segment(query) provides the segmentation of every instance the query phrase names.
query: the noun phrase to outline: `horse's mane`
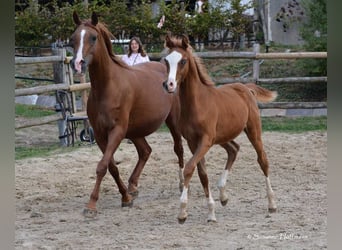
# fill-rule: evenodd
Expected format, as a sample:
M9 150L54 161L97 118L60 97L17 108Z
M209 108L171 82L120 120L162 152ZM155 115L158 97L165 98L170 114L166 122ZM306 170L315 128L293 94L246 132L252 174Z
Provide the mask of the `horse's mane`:
M124 62L119 57L115 55L113 51L111 42L111 38L114 38L114 35L110 32L105 24L99 21L95 27L91 22L91 20L88 20L84 22L84 25L90 27L94 29L100 34L103 39L108 53L111 59L116 63L122 66L127 68L129 66Z
M189 42L187 45L186 52L190 54L191 55L190 59L194 59L189 62L193 63L197 70L198 74L199 77L202 83L206 85L215 85L215 84L211 79L205 66L202 59L195 54L193 53L193 49ZM182 37L180 37L172 36L171 38L170 36L171 44L173 44L169 47L169 49L176 48L180 48L184 50L184 47L182 43Z
M202 59L196 55L195 54L191 54L193 55L194 62L196 66L198 73L202 83L203 83L206 85L215 85L215 84L211 79L205 66ZM192 50L193 49L189 47L188 49ZM189 52L192 53L192 51Z

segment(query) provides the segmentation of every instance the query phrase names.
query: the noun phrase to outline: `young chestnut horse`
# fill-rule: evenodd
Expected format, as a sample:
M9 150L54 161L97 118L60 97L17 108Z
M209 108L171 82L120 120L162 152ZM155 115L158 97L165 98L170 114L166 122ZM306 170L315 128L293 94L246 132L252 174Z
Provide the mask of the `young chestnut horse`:
M181 114L180 123L182 135L186 140L193 155L184 168L184 187L180 199L180 211L178 217L179 223L184 223L187 217L187 211L188 191L190 180L197 164L198 174L206 196L209 210L208 221L216 221L214 208L215 203L209 188L209 183L204 160L205 155L214 144L218 144L224 148L228 155L227 163L218 183L221 204L226 205L228 198L225 192L226 181L240 146L234 140L243 130L255 149L258 157L258 162L265 176L268 200L268 207L270 212L276 212L275 200L269 177L269 166L266 154L263 148L261 136L262 130L257 101L266 102L274 100L277 96L276 92L269 91L254 84L246 84L236 83L215 87L199 57L192 54L192 49L186 36L171 37L167 34L165 44L169 49L168 55L164 58L168 68L168 79L163 86L170 92L175 92L178 86L181 106Z
M76 73L84 73L88 67L91 86L87 106L87 113L91 124L93 128L96 141L103 155L96 168L96 182L83 214L88 217L96 217L96 203L98 199L101 182L108 169L117 184L122 197L122 206L131 206L134 198L138 193L138 180L143 168L151 153L151 148L144 137L157 130L164 121L170 129L174 142L174 149L179 161L180 173L182 173L183 163L183 150L180 131L177 126L180 113L178 97L167 93L163 87L163 83L167 76L166 66L159 62L148 62L134 66L128 66L118 57L114 55L110 39L112 35L103 23L99 22L96 13L92 14L91 19L81 21L78 15L74 11L73 18L77 27L71 37L70 44L73 48L75 53L71 63ZM139 158L129 180L128 188L121 179L113 156L119 145L124 138L130 139L136 148Z

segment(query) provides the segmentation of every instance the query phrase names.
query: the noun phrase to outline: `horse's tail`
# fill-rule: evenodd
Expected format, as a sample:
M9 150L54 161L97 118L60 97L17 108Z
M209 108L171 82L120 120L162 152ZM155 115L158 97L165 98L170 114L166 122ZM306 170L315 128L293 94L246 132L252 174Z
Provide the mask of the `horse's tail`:
M259 103L260 102L265 103L270 102L276 99L278 94L277 93L276 91L271 91L262 87L259 86L253 83L248 83L244 85L247 87L248 87Z

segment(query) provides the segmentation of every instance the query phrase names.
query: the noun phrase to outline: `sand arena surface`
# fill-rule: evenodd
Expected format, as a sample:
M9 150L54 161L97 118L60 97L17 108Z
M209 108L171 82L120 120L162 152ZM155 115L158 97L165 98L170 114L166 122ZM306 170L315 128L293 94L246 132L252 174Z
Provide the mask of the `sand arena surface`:
M327 249L327 132L310 132L295 134L268 132L263 132L263 138L270 165L270 179L277 198L278 213L268 215L265 181L256 160L256 154L244 133L235 140L240 144L240 151L234 165L226 187L229 198L228 204L224 207L220 205L216 183L223 170L227 156L221 147L215 146L207 153L206 160L211 189L216 202L216 211L217 223L207 223L207 206L202 187L196 172L192 176L188 207L189 216L184 225L178 224L177 217L179 209L178 167L170 133L160 132L147 137L153 151L140 178L139 187L139 197L135 200L132 208L121 208L121 198L117 187L109 173L105 177L101 187L100 196L97 206L98 212L96 219L87 219L83 217L82 212L95 182L95 168L102 155L96 145L85 145L73 151L40 158L31 158L15 161L16 196L15 249L220 249ZM55 125L46 125L16 131L16 144L47 144L57 140L58 131ZM133 145L123 141L115 155L115 159L121 161L119 168L121 176L126 183L137 159L137 154ZM190 158L190 153L185 143L185 162Z

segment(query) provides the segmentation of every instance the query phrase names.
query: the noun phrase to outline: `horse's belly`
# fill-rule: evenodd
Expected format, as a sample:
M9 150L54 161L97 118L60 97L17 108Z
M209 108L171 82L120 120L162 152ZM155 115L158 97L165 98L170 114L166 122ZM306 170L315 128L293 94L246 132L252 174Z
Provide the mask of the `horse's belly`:
M148 135L156 131L162 124L166 119L170 112L170 108L165 109L156 111L132 113L129 118L127 132L127 137L143 137Z

